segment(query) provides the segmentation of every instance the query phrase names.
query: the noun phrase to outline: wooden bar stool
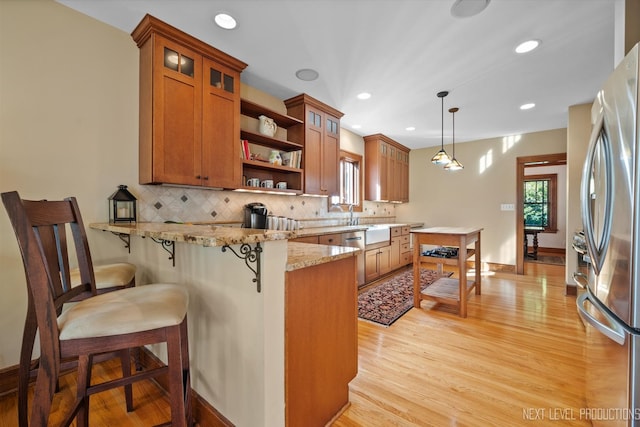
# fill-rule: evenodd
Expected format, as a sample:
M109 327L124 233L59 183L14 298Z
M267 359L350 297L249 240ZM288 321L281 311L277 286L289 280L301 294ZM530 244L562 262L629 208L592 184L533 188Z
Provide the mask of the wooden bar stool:
M37 332L37 322L31 298L28 305L29 305L23 333L18 378L18 413L19 425L27 425L28 415L28 390L30 378L37 376L39 360L31 360ZM102 265L94 267L94 274L97 294L104 293L135 286L135 280L136 266L129 263L121 262ZM79 269L75 268L70 271L71 286L79 286L82 282ZM125 399L128 411L131 411L133 407L131 387L126 387L125 392ZM77 302L92 296L91 292L87 290L70 301ZM76 361L72 360L61 364L61 370L64 371L75 367ZM134 356L136 369L140 369L139 349L135 349ZM125 370L127 361L121 360Z
M22 201L16 191L2 194L2 199L16 235L24 266L29 300L27 317L35 317L40 339L40 360L31 411L30 426L47 426L62 361L69 358L78 359L77 398L63 424L67 426L75 419L78 427L89 426L89 399L92 394L164 374L168 374L171 412L171 425L179 427L191 425L190 385L187 323L188 294L185 288L170 284L157 284L132 287L98 295L86 233L75 198L68 198L62 201ZM168 366L133 374L130 367L123 367L123 377L99 384L90 384L92 359L99 354L119 352L123 361L128 359L129 349L155 343L167 343ZM81 281L78 286L72 286L67 238L67 225L70 230ZM62 305L87 292L93 295L62 311Z

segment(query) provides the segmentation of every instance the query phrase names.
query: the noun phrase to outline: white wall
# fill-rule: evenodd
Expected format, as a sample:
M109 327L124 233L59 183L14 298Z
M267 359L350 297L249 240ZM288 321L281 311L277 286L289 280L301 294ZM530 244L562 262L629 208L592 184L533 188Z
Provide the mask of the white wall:
M568 113L567 150L567 200L566 223L566 260L565 279L567 284L573 284L572 274L577 271L577 256L571 246L574 232L583 230L580 206L580 189L583 166L585 161L591 132L591 103L571 106Z
M120 183L137 182L138 98L138 49L128 34L96 21L49 0L2 0L0 4L0 148L0 192L18 190L22 197L34 199L57 199L73 195L77 197L86 223L108 219L107 199ZM19 251L7 215L0 209L0 234L4 243L0 246L0 281L3 287L3 297L0 303L0 368L17 364L26 307L26 287ZM127 252L105 233L88 232L95 261L123 259Z
M516 157L566 152L566 128L548 131L468 142L456 145L456 157L465 167L462 171L449 172L431 163L430 159L438 147L410 151L410 203L396 207L397 220L424 222L426 226L475 226L484 228L482 235L482 262L516 265L516 238L515 211L501 211L501 204L516 204ZM447 151L451 151L451 146L444 146Z

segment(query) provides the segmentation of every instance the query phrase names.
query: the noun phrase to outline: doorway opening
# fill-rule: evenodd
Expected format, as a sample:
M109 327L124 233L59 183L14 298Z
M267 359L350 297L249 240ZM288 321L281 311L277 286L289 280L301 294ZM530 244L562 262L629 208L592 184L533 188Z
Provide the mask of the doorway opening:
M555 153L542 155L517 157L516 218L516 274L525 274L525 257L538 257L538 236L545 233L557 234L564 241L566 233L564 229L559 229L558 224L563 224L567 206L557 200L566 200L566 153ZM563 168L564 178L564 185L557 186L557 178L553 180L547 176L553 175L556 168ZM548 185L538 185L543 181L547 181L548 177L548 183L554 180L556 184L555 193L556 199L552 200L552 188ZM538 182L531 187L528 199L525 193L525 184L526 180ZM532 240L533 249L529 251L529 236ZM525 219L525 199L527 203L527 216ZM557 213L549 212L550 207L555 209Z

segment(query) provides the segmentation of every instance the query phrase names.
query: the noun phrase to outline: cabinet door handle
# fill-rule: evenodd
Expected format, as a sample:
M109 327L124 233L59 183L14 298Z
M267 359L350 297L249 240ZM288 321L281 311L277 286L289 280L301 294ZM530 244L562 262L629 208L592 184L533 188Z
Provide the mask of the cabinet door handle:
M195 179L196 178L197 179L201 179L201 176L200 175L196 175Z
M207 180L209 180L209 178L210 177L206 176L202 179Z

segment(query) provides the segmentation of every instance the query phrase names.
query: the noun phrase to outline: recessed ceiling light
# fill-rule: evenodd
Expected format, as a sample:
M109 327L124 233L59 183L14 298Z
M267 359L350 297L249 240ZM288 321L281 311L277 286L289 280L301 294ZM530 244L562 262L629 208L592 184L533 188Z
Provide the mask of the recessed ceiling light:
M406 127L405 130L408 131L415 131L416 128L412 126L408 126L410 127Z
M491 0L455 0L455 1L450 10L451 15L458 18L464 18L473 16L478 14L482 12L489 4Z
M531 109L535 107L535 103L527 103L520 106L521 111L522 110L526 110Z
M538 40L529 40L519 44L515 49L516 54L517 53L526 53L531 51L535 49L540 45L540 41Z
M366 100L370 98L371 98L371 94L367 92L363 92L357 95L358 100L359 99L362 100Z
M220 27L224 29L233 29L237 26L237 22L236 21L231 15L224 13L218 13L214 18L215 23Z
M361 129L362 126L358 124L355 124L351 126L353 129Z
M312 81L316 80L319 76L319 74L316 70L310 69L301 69L295 72L295 74L298 79L305 81Z

